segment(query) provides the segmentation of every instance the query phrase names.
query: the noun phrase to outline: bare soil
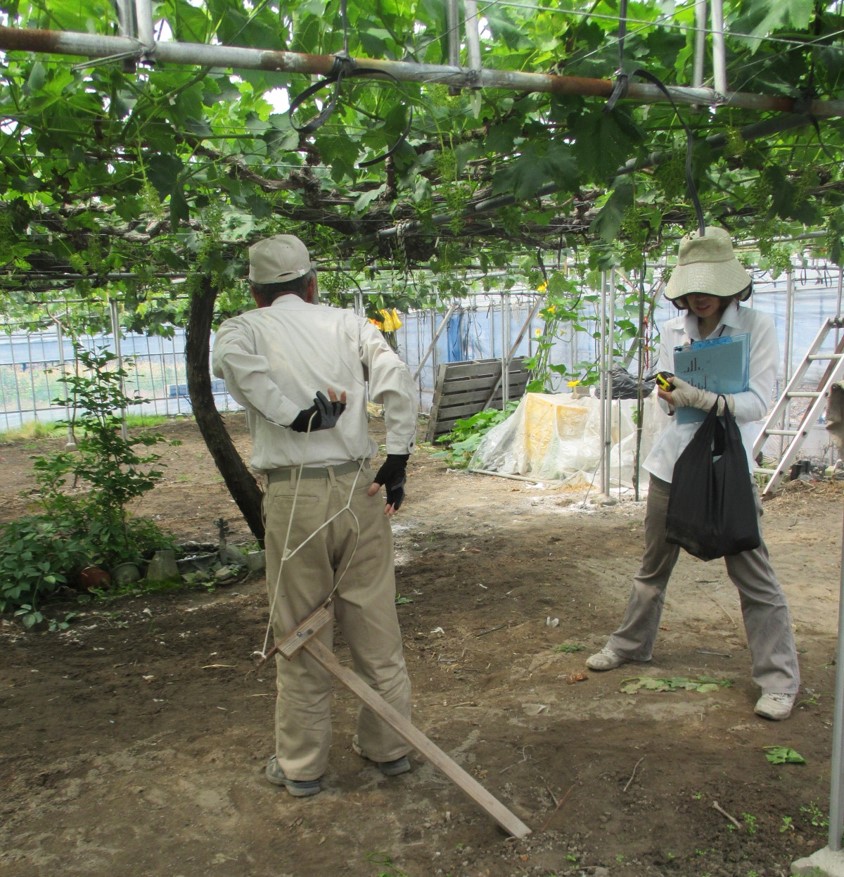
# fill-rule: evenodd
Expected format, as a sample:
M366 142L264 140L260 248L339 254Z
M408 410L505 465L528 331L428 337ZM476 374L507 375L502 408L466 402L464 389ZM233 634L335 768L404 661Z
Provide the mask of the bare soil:
M793 482L765 505L765 536L793 610L805 684L797 707L789 721L774 724L753 716L755 697L737 596L720 563L682 557L668 594L655 661L603 674L586 673L583 659L602 645L620 617L641 550L643 502L601 503L565 488L450 471L423 446L411 462L408 501L394 521L400 615L414 691L414 723L533 830L524 840L511 839L471 799L427 762L415 757L413 773L388 780L350 750L357 699L337 684L331 765L320 796L298 801L262 778L273 743L274 673L270 664L256 673L255 656L266 636L265 580L259 574L231 587L143 595L50 609L55 628L72 610L79 613L65 630L25 632L10 619L2 620L0 676L0 873L3 877L141 875L292 877L438 877L550 877L777 877L789 874L791 862L826 846L844 484ZM166 479L137 508L184 540L216 541L218 518L228 519L235 543L251 539L192 422L182 419L159 430L181 444L166 449ZM2 518L15 517L27 508L20 493L30 482L31 456L49 445L43 441L0 445ZM621 682L639 676L660 679L712 677L730 684L705 693L695 690L623 692ZM767 760L765 746L791 746L807 763L775 765ZM249 447L242 417L233 415L227 424L245 456ZM337 656L349 663L342 641Z

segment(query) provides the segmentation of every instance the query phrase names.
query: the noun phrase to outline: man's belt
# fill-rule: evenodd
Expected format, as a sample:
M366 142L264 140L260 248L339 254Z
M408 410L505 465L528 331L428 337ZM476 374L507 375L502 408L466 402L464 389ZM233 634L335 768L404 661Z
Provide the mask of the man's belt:
M294 480L298 477L305 479L314 479L334 477L350 474L368 466L368 461L350 461L338 465L321 467L301 467L295 466L278 468L266 472L268 483Z

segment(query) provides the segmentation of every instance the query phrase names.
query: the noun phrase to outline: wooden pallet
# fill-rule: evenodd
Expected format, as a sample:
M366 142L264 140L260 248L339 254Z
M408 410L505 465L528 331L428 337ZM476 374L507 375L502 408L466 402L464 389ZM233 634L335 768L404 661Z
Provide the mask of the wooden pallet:
M499 408L503 407L502 386L502 363L500 359L487 359L464 362L439 364L427 433L425 441L432 442L439 436L449 432L458 419L469 417L487 408ZM524 357L516 357L508 365L508 400L520 399L524 393L529 377Z

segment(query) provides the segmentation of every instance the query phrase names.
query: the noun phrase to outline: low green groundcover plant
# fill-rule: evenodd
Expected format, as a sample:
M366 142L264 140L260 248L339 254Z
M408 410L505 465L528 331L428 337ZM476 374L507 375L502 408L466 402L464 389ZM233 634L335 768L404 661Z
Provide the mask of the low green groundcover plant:
M776 745L762 747L766 752L766 759L773 764L806 764L805 758L795 750L789 747Z
M727 679L702 676L698 677L672 677L664 678L641 676L621 680L620 689L623 693L633 694L642 691L667 692L681 690L687 690L705 693L715 691L723 687L729 687L733 683Z
M503 409L486 409L467 418L462 418L455 421L451 431L437 438L435 443L449 446L435 453L433 457L447 460L448 464L455 468L466 468L482 439L492 428L505 420L514 412L518 405L518 401L508 401Z
M71 571L81 565L84 554L84 547L68 539L59 524L43 516L34 515L20 518L0 526L0 611L6 612L25 606L34 611L40 599L49 595L68 583Z

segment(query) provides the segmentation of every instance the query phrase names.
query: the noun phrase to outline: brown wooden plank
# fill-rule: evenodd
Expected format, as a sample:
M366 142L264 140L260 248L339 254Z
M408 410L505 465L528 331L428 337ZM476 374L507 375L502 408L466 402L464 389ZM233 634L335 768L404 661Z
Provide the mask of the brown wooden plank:
M471 368L458 370L452 367L452 366L461 364L447 364L446 368L447 381L476 380L486 380L488 383L500 377L501 371L500 363L494 363L490 366L484 366L476 365ZM523 368L517 367L513 368L512 365L507 374L517 374L526 370Z
M439 408L441 404L443 395L443 388L447 372L448 364L440 364L437 369L436 380L428 426L426 434L426 441L431 442L435 439L435 432Z
M304 643L310 639L326 624L333 621L333 614L326 606L320 606L298 625L277 647L279 653L289 660L303 647Z
M481 360L449 363L443 364L439 367L447 369L449 375L455 378L485 375L499 374L501 370L501 364L500 360L494 359L489 360Z
M490 396L490 388L479 388L472 391L453 393L443 397L439 406L440 415L451 407L460 406L467 404L475 404L480 406L475 410L481 410L486 401Z
M456 380L448 376L443 383L443 395L449 396L455 393L477 391L484 392L488 395L490 391L498 380L498 375L493 376L467 377L456 379Z
M439 407L450 404L453 399L473 399L484 400L495 394L501 395L503 387L499 384L495 386L491 385L481 386L472 386L456 385L450 388L449 392L440 394ZM511 398L519 398L526 385L527 380L511 381L509 388L509 394Z
M449 406L445 409L441 409L438 421L441 425L446 421L451 421L468 418L479 412L476 403L469 402L463 405L459 405Z
M317 639L309 639L302 648L345 685L376 713L420 754L449 778L503 828L513 837L521 838L531 833L531 829L500 802L442 750L388 703L353 672L339 663L333 652Z

